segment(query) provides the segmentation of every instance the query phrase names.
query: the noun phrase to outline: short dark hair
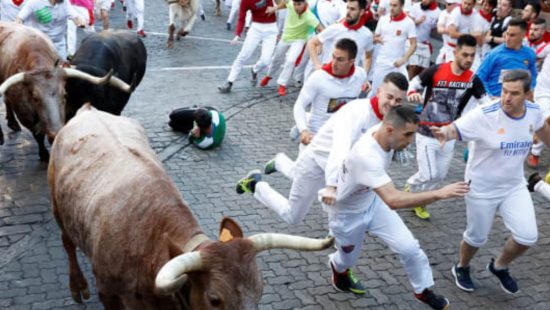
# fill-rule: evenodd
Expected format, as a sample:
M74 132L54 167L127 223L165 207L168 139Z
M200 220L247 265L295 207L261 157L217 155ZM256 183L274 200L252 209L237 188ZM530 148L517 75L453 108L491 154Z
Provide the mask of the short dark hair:
M367 1L365 0L349 0L346 2L358 2L360 10L361 9L366 9L367 3Z
M476 47L477 45L477 43L476 39L473 35L469 34L463 34L459 36L457 40L457 47L460 48L463 46Z
M521 81L523 85L523 89L526 94L531 88L531 75L529 71L522 69L513 69L515 70L510 70L504 73L504 74L502 78L502 83L509 82Z
M336 49L344 50L344 51L348 52L348 58L351 59L355 59L357 55L357 44L351 39L347 38L343 38L339 40L338 40L335 46Z
M399 0L399 1L401 5L401 7L404 7L405 3L405 0Z
M207 110L203 108L199 108L194 112L193 113L193 117L199 128L203 130L207 129L211 126L212 122L212 118L208 110Z
M546 25L546 20L543 18L539 17L537 18L533 21L534 26L535 25Z
M409 84L407 78L402 73L398 72L392 72L387 74L384 78L383 82L386 83L391 83L401 90L406 91L407 91Z
M497 0L484 0L493 8L495 8L497 5Z
M383 122L386 124L390 123L396 128L400 128L404 127L407 123L418 124L420 119L416 113L415 108L411 106L407 106L403 105L404 106L392 107L390 110L384 117Z
M521 19L522 18L512 18L509 23L508 26L508 27L513 26L519 27L522 31L527 31L527 29L528 25L526 21Z
M533 9L536 14L536 18L537 17L540 15L541 9L542 9L540 4L536 2L529 2L524 6L528 6L528 5L532 6Z

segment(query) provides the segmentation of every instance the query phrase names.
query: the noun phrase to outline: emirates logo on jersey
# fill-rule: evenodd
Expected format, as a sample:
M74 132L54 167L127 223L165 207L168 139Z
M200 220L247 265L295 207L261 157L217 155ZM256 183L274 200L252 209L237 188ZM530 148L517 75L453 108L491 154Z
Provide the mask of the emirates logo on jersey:
M396 29L396 36L400 36L402 32L399 28L397 31Z

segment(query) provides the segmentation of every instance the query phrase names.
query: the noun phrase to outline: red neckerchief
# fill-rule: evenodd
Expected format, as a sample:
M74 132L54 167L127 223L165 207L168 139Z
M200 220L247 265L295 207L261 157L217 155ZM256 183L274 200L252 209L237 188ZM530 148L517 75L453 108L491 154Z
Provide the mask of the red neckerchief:
M371 105L375 114L379 120L383 120L383 115L380 113L379 108L379 101L377 96L375 96L370 99L370 101Z
M25 0L12 0L12 1L15 5L19 7L24 1Z
M462 8L462 3L460 6L461 13L464 15L471 15L473 11L473 9L472 9L468 12L464 11L463 6Z
M532 40L528 39L529 43L531 46L535 45L535 46L539 44L544 42L544 38L542 35L542 37L535 41L530 41Z
M390 20L396 22L398 22L404 20L407 16L403 11L401 14L396 17L395 18L390 16Z
M332 70L332 62L326 63L328 64L323 65L322 69L332 76L336 77L341 79L350 77L354 74L355 70L355 66L353 64L352 66L347 74L341 76L337 75L334 74Z
M478 11L481 16L490 23L492 19L493 15L492 16L492 12L486 13L483 12L483 10L480 10Z
M420 6L422 10L430 10L432 11L437 9L437 4L435 0L431 2L427 9L424 9L421 4L421 6Z
M345 17L342 22L345 27L350 30L354 30L356 31L359 29L366 23L367 19L367 15L365 14L363 14L360 18L358 22L354 25L349 25L345 19Z

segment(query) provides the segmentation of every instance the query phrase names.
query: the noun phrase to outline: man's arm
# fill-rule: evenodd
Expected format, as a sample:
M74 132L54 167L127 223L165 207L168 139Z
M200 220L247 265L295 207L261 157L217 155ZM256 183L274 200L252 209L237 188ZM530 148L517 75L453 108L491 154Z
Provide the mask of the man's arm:
M462 197L469 192L469 185L464 182L459 182L451 184L439 189L431 191L414 193L401 191L397 190L392 182L391 182L375 189L374 190L379 197L393 210L414 207L420 205L426 205L442 199L446 199L456 197Z
M536 131L536 135L546 146L550 146L550 117L545 120L543 127Z
M318 53L322 49L323 43L319 40L318 35L308 41L307 46L310 58L316 70L321 68L322 66Z
M296 125L300 133L300 141L307 146L313 137L313 134L309 130L307 126L307 117L306 110L312 103L316 95L317 90L316 86L318 82L313 74L306 82L302 88L296 101L294 105L293 112L294 117Z
M458 30L457 26L453 24L452 24L447 27L447 28L449 36L454 39L457 39L461 34Z
M240 38L241 35L244 28L246 16L247 10L248 12L247 0L241 0L241 4L239 10L239 14L236 29L235 36L236 34L236 39Z
M410 45L405 55L400 59L394 62L394 66L397 67L399 67L407 63L409 59L414 53L416 49L416 37L412 37L414 38L410 38L409 41Z
M276 6L271 7L267 7L266 12L267 14L271 14L276 13L274 12L278 10L285 9L287 6L287 2L283 0L284 1L279 1L277 4L276 2Z

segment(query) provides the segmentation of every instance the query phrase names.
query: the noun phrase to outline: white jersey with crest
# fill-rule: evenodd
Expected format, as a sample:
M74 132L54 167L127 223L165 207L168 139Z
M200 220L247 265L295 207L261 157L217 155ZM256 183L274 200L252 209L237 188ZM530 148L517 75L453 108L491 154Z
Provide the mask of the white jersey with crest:
M404 56L407 50L406 46L408 39L416 37L416 28L414 22L408 16L399 21L393 21L389 15L387 15L380 18L375 31L375 35L381 35L383 40L383 44L378 44L378 53L374 67L380 62L387 64L393 64L395 61Z

